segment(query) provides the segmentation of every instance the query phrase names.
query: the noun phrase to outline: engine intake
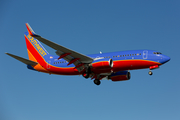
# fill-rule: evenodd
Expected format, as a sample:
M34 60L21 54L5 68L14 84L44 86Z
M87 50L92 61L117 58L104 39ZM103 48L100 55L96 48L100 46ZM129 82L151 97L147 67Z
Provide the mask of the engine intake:
M125 71L118 71L120 72L112 73L109 77L108 75L108 79L111 79L113 81L122 81L129 80L131 76L130 73L131 72Z

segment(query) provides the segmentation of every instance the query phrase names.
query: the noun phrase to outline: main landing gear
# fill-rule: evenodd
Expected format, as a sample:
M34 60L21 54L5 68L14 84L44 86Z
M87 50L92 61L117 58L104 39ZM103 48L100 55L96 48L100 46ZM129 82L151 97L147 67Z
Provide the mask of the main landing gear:
M89 73L83 73L82 76L87 79L88 77L89 79Z
M90 67L88 67L84 73L82 75L83 77L87 79L87 78L91 77L91 72L92 74ZM94 84L99 85L101 84L101 81L99 80L100 76L99 76L94 80Z
M148 72L149 75L153 75L153 72L151 71Z
M91 73L91 72L90 68L85 69L87 70L82 74L83 77L87 79L88 77L89 79L89 77Z
M94 84L99 85L101 84L101 81L97 79L95 79L94 82Z

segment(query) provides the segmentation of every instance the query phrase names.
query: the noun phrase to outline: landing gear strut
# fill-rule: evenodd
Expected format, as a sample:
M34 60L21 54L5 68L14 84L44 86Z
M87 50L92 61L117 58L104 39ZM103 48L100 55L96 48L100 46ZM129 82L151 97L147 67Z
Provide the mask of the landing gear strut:
M101 84L101 81L97 79L95 79L94 82L94 84L99 85Z
M148 74L151 75L154 73L151 71L149 71Z
M91 73L91 70L89 66L84 73L83 72L82 76L87 79L87 77L88 79Z

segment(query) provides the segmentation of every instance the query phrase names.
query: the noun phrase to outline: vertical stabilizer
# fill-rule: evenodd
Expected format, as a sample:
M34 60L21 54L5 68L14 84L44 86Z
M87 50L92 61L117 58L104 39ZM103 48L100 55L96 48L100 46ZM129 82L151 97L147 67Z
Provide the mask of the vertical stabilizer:
M38 64L34 66L32 66L35 70L43 72L48 72L47 69L47 67L45 67L49 64L46 61L50 60L49 59L49 54L46 50L36 38L33 37L37 35L35 33L32 29L29 24L26 23L26 25L28 32L24 32L26 33L24 34L27 47L28 57L29 55L29 60L37 62Z
M37 61L38 61L39 58L43 59L41 58L45 59L46 56L49 55L49 54L41 44L38 40L33 37L27 32L24 33L26 34L24 34L27 47L28 55L30 60Z

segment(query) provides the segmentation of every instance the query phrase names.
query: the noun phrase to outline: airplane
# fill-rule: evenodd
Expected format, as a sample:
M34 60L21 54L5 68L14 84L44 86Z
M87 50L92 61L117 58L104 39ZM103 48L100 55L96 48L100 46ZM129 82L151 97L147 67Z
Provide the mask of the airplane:
M46 39L35 33L28 23L26 23L27 31L29 31L24 33L27 49L29 60L9 53L5 53L8 55L26 64L28 69L29 69L50 74L65 75L82 75L85 79L91 78L94 82L94 84L99 85L101 84L101 80L106 79L114 81L123 81L131 79L130 70L144 69L149 68L149 75L151 75L154 73L150 70L156 69L170 60L170 57L164 55L160 52L152 50L135 50L123 51L104 53L101 52L98 54L85 55L75 51L67 48L51 41ZM56 50L57 55L53 55L49 54L45 48L44 48L40 42L41 42L52 48Z

